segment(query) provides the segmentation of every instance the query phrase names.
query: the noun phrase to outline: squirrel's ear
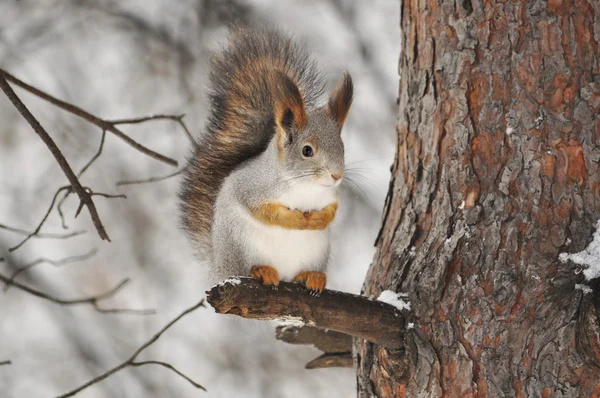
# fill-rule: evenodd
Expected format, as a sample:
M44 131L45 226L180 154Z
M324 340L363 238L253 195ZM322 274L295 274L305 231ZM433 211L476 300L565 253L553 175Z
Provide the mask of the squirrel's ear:
M307 119L304 103L299 89L292 79L285 74L279 71L274 74L274 79L273 83L274 89L274 117L278 130L283 130L282 134L294 124L301 128L306 125Z
M330 114L341 128L347 116L353 100L353 86L352 79L349 73L345 72L342 80L338 84L330 96L328 104Z

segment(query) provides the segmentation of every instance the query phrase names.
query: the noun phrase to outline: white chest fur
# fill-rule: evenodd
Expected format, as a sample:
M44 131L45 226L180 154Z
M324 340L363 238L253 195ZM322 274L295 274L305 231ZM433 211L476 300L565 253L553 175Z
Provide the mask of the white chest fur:
M248 266L257 265L269 265L277 269L282 280L291 280L301 271L319 270L324 271L329 255L329 230L293 230L265 224L257 220L246 211L245 218L248 240L244 242L246 259Z
M253 217L248 210L240 204L238 209L240 221L244 223L244 237L243 241L245 261L248 267L255 265L268 265L277 269L282 280L290 281L299 273L305 271L324 271L329 259L330 237L329 227L324 230L294 230L265 224ZM319 210L330 204L338 201L336 189L323 187L312 184L298 184L279 198L277 202L283 204L288 208L302 211Z
M339 198L335 187L326 187L313 183L301 183L293 186L282 195L277 201L282 204L291 209L296 209L301 211L320 210L332 203L338 202Z

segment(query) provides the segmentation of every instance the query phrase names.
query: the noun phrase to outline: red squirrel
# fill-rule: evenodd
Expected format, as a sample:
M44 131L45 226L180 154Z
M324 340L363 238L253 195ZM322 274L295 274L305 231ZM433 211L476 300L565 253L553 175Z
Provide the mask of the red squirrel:
M316 65L302 46L272 27L244 28L232 30L227 46L212 56L209 83L210 114L205 133L199 139L185 171L180 193L180 205L184 228L199 253L209 264L210 274L216 280L239 275L249 275L276 287L281 279L301 283L314 294L320 293L326 286L326 271L330 255L330 223L334 220L339 202L338 190L344 174L344 146L340 135L353 99L353 86L351 77L347 72L325 102L323 80Z

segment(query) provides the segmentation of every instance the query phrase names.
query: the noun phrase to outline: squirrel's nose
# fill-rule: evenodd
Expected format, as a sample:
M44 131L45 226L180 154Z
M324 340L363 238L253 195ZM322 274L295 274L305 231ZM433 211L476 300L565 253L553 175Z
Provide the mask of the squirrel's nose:
M341 173L333 173L332 172L331 177L336 181L340 180L343 176L343 174Z

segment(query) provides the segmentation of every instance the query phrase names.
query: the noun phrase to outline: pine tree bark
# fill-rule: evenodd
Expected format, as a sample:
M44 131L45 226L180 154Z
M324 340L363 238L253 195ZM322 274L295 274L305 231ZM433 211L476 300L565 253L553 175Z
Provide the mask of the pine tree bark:
M599 290L586 294L575 285L584 282L579 266L558 261L559 253L582 251L591 240L600 211L600 0L405 0L400 2L402 49L399 65L400 81L396 156L376 254L362 290L367 295L376 295L387 289L410 294L414 327L406 333L404 350L389 350L355 338L354 357L360 397L600 397Z

